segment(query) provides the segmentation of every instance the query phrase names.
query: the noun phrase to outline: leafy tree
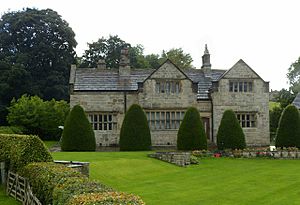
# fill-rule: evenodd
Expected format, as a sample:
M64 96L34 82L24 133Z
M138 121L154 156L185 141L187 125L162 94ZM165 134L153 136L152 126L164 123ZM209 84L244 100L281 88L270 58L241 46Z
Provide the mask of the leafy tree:
M50 101L44 101L37 96L30 96L24 95L17 100L13 99L11 105L8 109L9 113L7 117L8 121L11 126L16 126L21 127L24 133L29 134L33 134L37 135L42 139L51 139L58 140L61 134L61 130L57 127L63 124L69 111L69 105L64 101L56 101L53 99Z
M125 115L121 129L120 134L120 139L119 143L121 152L122 151L131 151L150 150L151 148L151 136L150 131L145 113L144 112L140 106L136 104L133 104L128 110Z
M271 141L275 140L275 138L279 122L279 120L281 116L283 109L282 107L276 106L271 110L269 112L270 128L270 135L271 139L270 139Z
M84 55L82 57L82 63L79 67L97 67L97 62L101 59L105 59L106 63L106 66L112 68L118 68L119 66L119 62L121 50L126 47L130 47L132 46L128 43L127 43L118 37L117 35L113 36L110 35L107 39L103 37L98 40L97 42L89 43L88 44L89 49L85 51Z
M217 135L217 143L218 149L222 150L227 149L243 149L246 147L245 136L241 127L236 117L235 113L231 110L226 110L223 114Z
M279 102L282 109L283 109L287 106L292 103L295 97L295 95L291 92L290 91L285 89L281 89L278 94L276 98L275 98L277 102Z
M198 150L207 149L207 141L205 132L202 121L201 120L199 112L196 108L192 107L187 110L187 111L184 116L184 118L182 122L178 131L177 138L177 149L180 150Z
M300 90L300 57L293 63L292 63L288 70L287 77L289 81L290 87L290 88L293 92L293 93L297 94Z
M184 53L185 52L181 49L183 48L174 48L167 51L163 51L162 55L161 56L161 62L166 61L164 60L169 59L180 68L183 69L193 68L192 64L193 60L190 54Z
M61 149L64 151L95 151L96 147L95 135L91 125L83 109L80 105L77 105L73 107L66 120L64 126L61 143Z
M296 147L300 148L300 118L298 109L293 105L288 105L284 110L279 121L279 125L277 130L275 143L276 147Z
M68 99L68 88L69 68L71 63L75 62L75 53L74 49L77 43L74 38L75 34L69 26L67 22L56 12L50 9L39 10L27 8L21 11L15 11L6 13L1 17L0 22L0 70L4 71L5 76L1 76L2 88L1 94L8 93L11 90L15 91L8 96L18 97L25 92L31 94L37 95L45 99ZM12 80L15 84L11 84ZM24 86L19 86L20 83Z

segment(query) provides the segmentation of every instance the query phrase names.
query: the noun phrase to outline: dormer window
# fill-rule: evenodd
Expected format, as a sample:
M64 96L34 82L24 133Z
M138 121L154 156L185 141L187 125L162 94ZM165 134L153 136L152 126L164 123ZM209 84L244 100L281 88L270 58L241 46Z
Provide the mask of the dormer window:
M170 94L170 93L174 94L178 94L180 91L180 85L179 81L173 81L169 80L171 81L156 81L156 89L155 87L156 93L165 93Z
M229 84L229 92L252 92L253 90L253 82L251 81L240 80L236 80L234 81L230 81Z

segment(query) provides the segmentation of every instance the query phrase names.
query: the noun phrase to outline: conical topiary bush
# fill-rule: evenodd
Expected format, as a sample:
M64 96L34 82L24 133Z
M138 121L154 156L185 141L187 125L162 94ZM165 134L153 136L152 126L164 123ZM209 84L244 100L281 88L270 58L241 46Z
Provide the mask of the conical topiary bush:
M190 107L185 114L182 122L178 131L177 138L177 149L180 150L198 150L207 149L207 140L205 132L202 121L201 120L200 115L197 109L193 107Z
M276 135L275 142L276 147L296 147L300 148L300 121L299 112L297 108L293 105L288 105L284 110L280 118L278 127Z
M95 151L96 145L94 132L90 123L88 120L86 115L83 109L80 105L75 105L72 109L67 118L64 125L64 129L62 134L61 149L64 151Z
M135 151L150 150L151 148L151 136L150 131L145 113L144 112L140 106L136 104L133 104L128 110L125 115L121 129L120 134L120 139L119 143L121 152L122 151Z
M235 113L231 110L226 110L223 114L217 135L217 145L219 150L230 149L243 149L246 147L245 136L243 131L236 117Z

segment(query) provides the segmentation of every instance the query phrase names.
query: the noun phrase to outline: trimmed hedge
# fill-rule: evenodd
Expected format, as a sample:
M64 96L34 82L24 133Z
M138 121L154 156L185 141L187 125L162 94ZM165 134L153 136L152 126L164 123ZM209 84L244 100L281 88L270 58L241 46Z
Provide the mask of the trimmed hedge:
M177 149L180 150L200 150L207 149L207 138L199 112L196 108L192 107L190 107L186 112L183 120L178 131L177 138Z
M64 151L95 151L96 147L95 135L91 125L87 118L87 117L83 109L80 105L75 105L67 117L66 121L65 121L61 144L61 149Z
M275 142L276 147L282 147L280 148L287 147L296 147L300 148L300 118L298 109L293 105L288 105L284 110L280 118L278 127L276 135Z
M243 131L238 120L237 119L235 113L231 110L226 110L223 114L217 135L217 145L219 150L230 149L243 149L246 147L245 136Z
M70 168L68 168L63 165L56 164L52 162L50 163L45 162L43 163L33 163L29 164L21 170L18 173L22 176L28 179L32 188L33 192L36 196L41 202L43 204L52 204L53 195L53 191L55 186L66 181L72 177L85 178L82 174Z
M90 181L88 178L78 177L74 177L70 178L66 179L68 180L63 180L58 183L54 189L53 194L53 205L61 205L66 204L69 199L76 195L87 193L93 193L97 192L98 193L110 191L114 191L112 189L104 185L94 181Z
M0 134L23 134L23 129L21 127L15 126L0 126Z
M28 164L32 162L47 162L54 161L50 153L44 144L40 139L40 138L36 136L22 135L0 134L0 160L5 161L8 165L9 169L13 171L17 171L21 169Z
M136 104L133 104L126 113L121 129L120 134L120 139L119 143L121 152L122 151L135 151L150 150L151 148L151 136L150 131L145 113L144 112L140 106Z
M68 205L79 205L77 204L84 205L110 205L114 204L123 205L129 205L127 204L134 205L145 205L145 204L141 199L140 197L131 194L127 194L120 192L108 192L104 193L90 193L78 195L73 197L67 204Z

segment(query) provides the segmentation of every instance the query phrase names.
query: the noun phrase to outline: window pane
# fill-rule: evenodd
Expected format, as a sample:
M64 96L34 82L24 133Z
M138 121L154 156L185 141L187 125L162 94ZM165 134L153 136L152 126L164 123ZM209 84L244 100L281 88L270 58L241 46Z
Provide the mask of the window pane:
M165 84L166 83L162 82L160 87L161 89L161 93L164 93L165 91Z
M104 123L104 130L107 130L107 123Z
M112 123L108 123L108 130L112 130Z
M249 82L249 92L252 92L252 82Z
M103 115L104 119L102 120L105 122L107 122L107 115Z
M156 83L156 93L160 93L160 83L158 83L160 82Z
M238 92L238 83L236 82L234 82L234 92Z
M177 95L180 91L179 82L176 82L176 86L175 84L176 89L176 93Z
M169 94L170 92L170 82L166 82L166 93Z
M247 84L249 83L245 82L244 83L244 92L248 92L248 89Z
M166 128L169 129L170 129L170 112L166 112Z
M97 125L99 124L95 123L94 124L94 130L98 130L98 126Z
M175 89L176 91L175 86L175 82L171 82L171 93L175 93Z
M89 115L90 122L93 122L93 115Z
M243 82L239 82L239 92L243 92Z
M98 115L94 115L94 122L98 122Z
M99 122L102 122L102 115L99 115Z
M229 91L232 92L233 92L233 82L230 82L229 85Z

